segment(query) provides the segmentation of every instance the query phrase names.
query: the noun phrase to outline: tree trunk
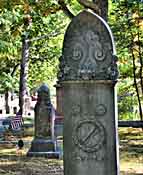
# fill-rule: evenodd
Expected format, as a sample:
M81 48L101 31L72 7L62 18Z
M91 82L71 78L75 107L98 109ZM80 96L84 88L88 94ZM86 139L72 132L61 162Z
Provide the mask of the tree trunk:
M28 70L29 54L29 41L26 36L23 38L22 47L22 56L21 63L20 78L19 93L19 105L21 113L22 114L23 114L24 98L24 97L27 93L28 92L27 87L27 82Z
M126 3L127 9L128 11L127 16L128 20L127 22L129 30L130 28L131 42L131 48L130 46L132 56L133 66L133 70L134 84L137 96L139 108L140 119L143 120L143 116L142 103L142 97L140 95L140 87L138 85L137 78L138 76L136 74L136 68L137 70L136 61L136 55L134 53L134 48L135 44L134 41L135 37L132 31L132 25L131 23L129 11L130 11L129 8L128 3ZM141 54L140 56L141 49L139 44L139 46L139 60L141 57L140 58ZM139 32L137 36L138 38L138 42L140 42L140 37ZM142 81L142 72L140 72L141 80L139 81ZM140 59L140 64L142 64L142 62ZM139 70L142 71L142 68ZM139 9L138 7L138 11L139 13Z
M77 0L78 2L86 8L88 8L92 10L100 16L107 21L108 11L108 0L92 0L92 2L88 0Z
M107 21L108 19L108 0L93 0L93 3L97 4L98 8L100 9L99 14L103 19Z
M9 100L9 92L10 91L6 90L5 95L5 106L6 114L9 114L10 113Z

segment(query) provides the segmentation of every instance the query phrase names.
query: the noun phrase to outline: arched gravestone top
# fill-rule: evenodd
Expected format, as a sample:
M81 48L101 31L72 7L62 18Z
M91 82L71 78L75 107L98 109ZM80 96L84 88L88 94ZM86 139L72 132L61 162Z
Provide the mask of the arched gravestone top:
M42 84L37 91L38 95L38 103L42 101L40 100L44 100L48 102L47 103L49 102L49 104L51 100L50 99L50 90L48 86L49 85L43 84Z
M60 70L58 76L59 81L78 80L111 80L115 81L118 76L117 63L116 65L117 59L115 51L115 47L113 37L110 29L108 25L102 18L95 14L84 9L78 16L74 17L67 30L65 35L63 47L62 56L60 59Z
M49 93L49 91L50 91L48 86L46 84L42 84L39 88L37 92L40 93L42 92Z

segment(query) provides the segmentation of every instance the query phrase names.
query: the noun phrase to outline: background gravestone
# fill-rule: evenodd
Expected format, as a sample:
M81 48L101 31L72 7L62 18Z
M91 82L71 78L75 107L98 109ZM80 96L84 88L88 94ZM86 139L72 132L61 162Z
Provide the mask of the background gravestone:
M28 156L46 156L50 158L56 157L56 159L59 155L59 154L56 150L56 141L53 136L52 131L52 125L51 127L52 121L52 106L50 98L50 93L49 89L47 85L43 84L38 90L38 97L37 102L35 106L35 137L33 141L30 149L28 153Z
M118 73L116 62L117 61L112 33L108 25L102 18L95 14L88 11L83 11L72 20L66 32L64 40L62 56L60 60L60 70L58 75L59 83L61 84L63 93L63 103L64 125L64 174L67 175L118 175L118 164L117 141L117 122L116 99L115 86Z

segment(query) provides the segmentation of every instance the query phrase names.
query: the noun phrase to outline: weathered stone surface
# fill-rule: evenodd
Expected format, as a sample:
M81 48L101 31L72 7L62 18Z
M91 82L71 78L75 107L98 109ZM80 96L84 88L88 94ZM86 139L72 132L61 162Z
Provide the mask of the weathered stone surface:
M110 81L105 82L98 80L100 81L91 81L75 82L67 82L62 83L64 91L63 101L64 121L64 155L65 175L102 175L117 175L118 170L117 165L117 160L116 135L116 127L115 113L114 88L114 84Z
M44 156L50 158L58 158L59 154L60 153L56 151L56 142L53 137L52 134L51 130L52 130L51 124L52 112L52 106L50 98L50 93L49 89L47 85L43 84L38 90L38 98L37 102L35 106L35 135L34 139L31 144L31 147L28 153L28 156Z
M35 138L45 138L45 139L47 138L51 139L51 129L50 122L51 118L52 106L50 98L50 93L49 89L47 85L43 84L38 90L38 98L37 102L35 106Z
M116 62L117 61L113 37L110 29L106 22L100 17L88 11L83 11L72 20L66 32L63 47L63 54L60 61L60 70L58 75L59 81L62 87L63 95L64 132L64 175L118 175L117 136L117 124L116 116L117 118L115 92L114 87L116 83L118 72Z
M117 57L115 56L114 45L112 35L110 29L105 21L98 16L94 14L87 11L83 11L77 16L73 19L68 28L66 32L64 42L63 49L63 53L60 62L60 71L58 77L60 81L69 80L107 80L105 79L112 80L116 80L118 75L117 64L116 66Z

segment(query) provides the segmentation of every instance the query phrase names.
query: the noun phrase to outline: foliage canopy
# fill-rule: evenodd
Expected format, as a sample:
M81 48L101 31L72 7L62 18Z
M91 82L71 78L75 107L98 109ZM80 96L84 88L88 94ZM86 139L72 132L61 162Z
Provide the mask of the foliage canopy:
M20 69L18 69L21 61L22 41L25 36L28 36L30 43L29 52L30 50L29 59L28 86L32 91L44 81L52 86L55 79L58 68L58 60L61 55L61 51L64 34L67 25L70 21L65 10L70 9L70 12L75 15L83 8L76 0L60 0L60 4L55 0L12 0L1 0L0 5L0 63L1 67L0 72L0 90L9 89L13 89L18 90L19 74ZM117 55L119 59L119 67L120 71L119 84L119 108L121 111L121 118L130 117L129 113L132 113L137 110L138 100L142 103L143 99L143 31L143 3L138 0L120 0L115 2L110 0L109 3L109 22L115 38L117 51Z

